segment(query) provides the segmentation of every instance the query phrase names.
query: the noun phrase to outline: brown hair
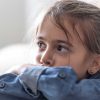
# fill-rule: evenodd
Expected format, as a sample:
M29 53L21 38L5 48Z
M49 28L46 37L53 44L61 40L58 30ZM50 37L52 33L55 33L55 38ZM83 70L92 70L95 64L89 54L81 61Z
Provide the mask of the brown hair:
M55 24L65 32L67 37L69 36L69 35L63 23L64 19L69 17L70 21L71 19L73 29L77 31L75 28L75 25L78 24L78 26L81 30L83 34L84 38L84 41L82 41L85 46L91 53L100 54L100 9L92 5L81 1L73 0L59 0L61 1L57 1L49 10L46 14L44 18L49 16L55 23ZM77 33L77 34L81 40L82 40L78 32Z

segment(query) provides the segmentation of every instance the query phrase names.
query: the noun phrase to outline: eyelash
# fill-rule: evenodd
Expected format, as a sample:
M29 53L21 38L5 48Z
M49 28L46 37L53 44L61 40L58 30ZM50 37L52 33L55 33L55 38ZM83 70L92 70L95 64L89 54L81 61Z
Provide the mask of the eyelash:
M61 53L65 53L63 54L67 53L66 54L70 51L69 47L65 46L58 44L60 45L54 46L54 49L57 51L55 52ZM38 46L40 51L44 51L46 48L46 44L42 41L38 41L37 43L37 47ZM63 50L63 51L62 52L62 50Z
M45 50L46 46L44 42L42 41L38 41L37 44L39 48L40 52L41 51Z
M57 46L57 51L61 52L67 52L71 50L67 47L60 45ZM61 50L61 49L65 49L62 51Z

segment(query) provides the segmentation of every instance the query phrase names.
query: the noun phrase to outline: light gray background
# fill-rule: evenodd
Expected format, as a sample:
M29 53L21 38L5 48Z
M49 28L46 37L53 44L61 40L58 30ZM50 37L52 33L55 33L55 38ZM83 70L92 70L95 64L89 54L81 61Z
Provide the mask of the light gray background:
M33 22L34 24L35 18L36 16L37 18L38 13L41 9L42 8L45 6L47 6L48 2L51 2L55 0L0 0L0 48L2 48L9 45L19 43L27 43L29 40L25 38L24 38L30 27Z

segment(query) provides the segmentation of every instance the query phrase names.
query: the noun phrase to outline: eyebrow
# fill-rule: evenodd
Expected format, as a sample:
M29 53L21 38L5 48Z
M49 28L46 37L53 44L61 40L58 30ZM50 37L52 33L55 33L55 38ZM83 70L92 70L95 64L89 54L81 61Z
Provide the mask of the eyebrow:
M72 47L73 47L72 43L71 43L68 41L60 40L56 40L56 43L63 43L68 45ZM46 39L40 36L41 37L37 37L37 39L43 40L47 40Z
M42 37L40 36L38 37L37 38L37 39L46 40Z
M72 47L73 45L68 41L60 40L55 41L58 43L63 43L68 45Z

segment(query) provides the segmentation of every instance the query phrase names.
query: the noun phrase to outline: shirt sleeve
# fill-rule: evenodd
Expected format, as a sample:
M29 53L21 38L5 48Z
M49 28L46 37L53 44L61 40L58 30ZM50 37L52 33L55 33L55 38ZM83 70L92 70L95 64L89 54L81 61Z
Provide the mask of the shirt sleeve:
M0 76L0 100L46 100L44 99L38 99L40 98L40 95L38 96L37 97L32 95L24 89L22 84L20 84L19 79L19 77L17 75L9 73L1 75ZM42 95L41 97L42 98Z
M23 72L20 76L19 74L19 80L22 84L24 88L29 87L32 91L34 94L35 95L37 96L38 94L37 87L38 89L38 81L40 77L47 68L48 67L44 67L36 66L37 67L32 67L25 70L24 73Z
M64 67L59 68L45 67L37 67L39 68L28 69L31 70L31 74L30 71L26 71L26 72L20 75L20 78L23 82L25 84L35 93L38 93L35 91L41 91L45 97L49 100L78 100L76 99L83 100L99 100L100 98L100 79L83 79L82 81L78 82L77 81L77 76L74 71L73 71L71 67L63 68ZM39 75L38 73L39 70Z

